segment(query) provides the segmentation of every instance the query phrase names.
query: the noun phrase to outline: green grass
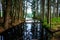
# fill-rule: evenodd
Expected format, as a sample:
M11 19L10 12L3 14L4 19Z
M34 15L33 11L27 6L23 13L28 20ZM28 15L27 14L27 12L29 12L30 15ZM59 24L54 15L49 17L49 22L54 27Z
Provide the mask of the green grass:
M52 18L51 22L53 30L54 29L55 29L59 27L60 25L60 17L56 18Z
M57 18L55 17L51 19L51 25L52 29L56 29L59 24L60 26L60 17ZM43 22L43 25L46 25L47 28L50 28L50 24L47 24L47 19L45 18Z

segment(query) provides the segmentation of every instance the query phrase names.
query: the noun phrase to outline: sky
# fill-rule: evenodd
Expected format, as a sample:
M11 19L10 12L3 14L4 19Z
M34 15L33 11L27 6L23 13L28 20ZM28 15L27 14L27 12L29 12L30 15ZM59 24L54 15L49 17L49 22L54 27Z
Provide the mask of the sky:
M32 13L32 11L29 7L27 10L27 13Z
M33 5L31 3L27 2L27 8L28 6L27 11L27 13L32 13L31 6L29 5Z

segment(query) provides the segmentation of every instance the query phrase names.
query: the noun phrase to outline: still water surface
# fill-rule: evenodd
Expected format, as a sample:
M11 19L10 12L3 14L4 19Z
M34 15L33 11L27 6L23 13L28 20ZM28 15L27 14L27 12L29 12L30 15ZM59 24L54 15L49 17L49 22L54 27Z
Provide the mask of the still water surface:
M35 21L31 20L32 21L26 21L26 23L24 25L24 30L23 35L24 33L23 38L23 40L27 40L38 39L36 40L40 39L40 35L41 29L42 28L40 24L40 21L36 20Z

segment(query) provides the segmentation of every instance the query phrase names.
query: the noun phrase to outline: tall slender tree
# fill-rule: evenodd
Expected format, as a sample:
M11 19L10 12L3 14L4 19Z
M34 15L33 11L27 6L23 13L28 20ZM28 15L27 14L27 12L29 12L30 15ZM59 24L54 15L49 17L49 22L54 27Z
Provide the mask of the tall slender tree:
M9 0L5 0L6 4L5 7L6 5L6 9L4 10L5 12L5 17L4 15L5 19L4 21L5 21L4 25L6 29L10 26L9 22L10 24L10 17L9 13L10 15L11 4L11 0L7 1Z
M49 23L50 19L50 0L48 0L48 8L47 19L47 23Z
M58 9L58 5L59 1L57 0L57 19L59 16Z
M22 11L23 5L22 6L23 2L24 1L20 0L20 13L19 11L20 21L22 17L23 18L24 18L23 13L23 9Z

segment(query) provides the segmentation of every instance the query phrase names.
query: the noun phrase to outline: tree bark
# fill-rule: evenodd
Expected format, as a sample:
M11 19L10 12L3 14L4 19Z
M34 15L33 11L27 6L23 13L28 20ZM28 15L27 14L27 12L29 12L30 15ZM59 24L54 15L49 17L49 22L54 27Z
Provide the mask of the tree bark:
M23 9L22 11L23 4L22 6L23 1L21 0L20 1L20 10L19 14L20 18L19 16L20 20L23 19L24 15L23 17Z
M47 19L47 23L49 23L50 19L50 0L48 0L48 8Z
M44 20L44 10L45 0L41 0L41 19Z
M58 8L58 0L57 1L57 17L59 17Z
M53 17L55 17L55 0L54 0L54 4L53 11Z
M10 15L11 4L11 0L7 1L9 0L6 0L7 3L5 11L6 11L5 16L5 24L4 25L7 30L10 26L11 19L9 13Z

